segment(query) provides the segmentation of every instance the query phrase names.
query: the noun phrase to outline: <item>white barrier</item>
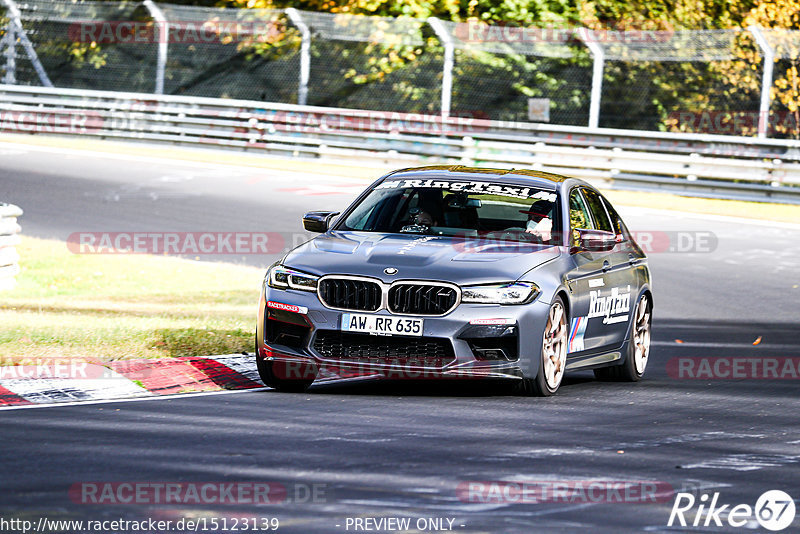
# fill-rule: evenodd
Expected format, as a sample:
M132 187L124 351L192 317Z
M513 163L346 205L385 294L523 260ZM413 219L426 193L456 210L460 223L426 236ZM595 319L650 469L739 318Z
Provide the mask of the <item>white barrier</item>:
M19 233L21 229L16 219L23 214L22 210L18 207L14 205L4 203L0 203L0 290L5 290L14 288L16 284L15 277L19 272L19 255L15 247L19 244L20 240Z
M444 163L542 169L582 177L612 180L635 188L667 187L734 198L745 196L799 202L800 194L800 141L718 135L666 133L482 120L468 117L452 117L305 106L249 101L0 85L0 132L73 135L91 137L227 147L273 154L346 159L351 162L366 158L389 160L397 164Z

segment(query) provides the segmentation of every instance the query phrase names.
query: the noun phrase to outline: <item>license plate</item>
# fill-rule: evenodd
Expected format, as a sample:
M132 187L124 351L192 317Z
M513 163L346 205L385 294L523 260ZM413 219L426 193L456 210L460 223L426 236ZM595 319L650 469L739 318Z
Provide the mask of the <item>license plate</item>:
M423 319L394 317L360 314L342 314L341 330L344 331L366 333L377 335L389 335L422 336L423 328Z

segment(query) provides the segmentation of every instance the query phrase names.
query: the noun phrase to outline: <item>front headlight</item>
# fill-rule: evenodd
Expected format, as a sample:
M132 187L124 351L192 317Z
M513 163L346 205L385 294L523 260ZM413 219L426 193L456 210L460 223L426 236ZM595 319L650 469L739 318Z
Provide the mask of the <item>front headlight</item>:
M280 264L276 264L270 268L268 275L268 285L273 288L282 289L294 289L306 291L317 291L317 282L319 277L288 268Z
M467 286L462 288L462 296L461 301L465 303L508 304L523 304L532 301L539 293L539 288L535 284L527 282L510 282L510 283L486 285Z

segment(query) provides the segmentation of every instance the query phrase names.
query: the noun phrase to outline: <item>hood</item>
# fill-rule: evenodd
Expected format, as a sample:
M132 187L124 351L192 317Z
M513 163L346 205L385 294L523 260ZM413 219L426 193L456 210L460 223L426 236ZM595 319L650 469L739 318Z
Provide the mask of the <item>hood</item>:
M317 275L332 274L349 274L375 277L387 282L404 279L443 280L461 284L472 284L516 280L528 271L559 256L559 247L510 242L489 241L459 237L429 236L414 234L390 234L344 231L335 231L317 237L288 253L283 262L286 266ZM389 267L397 268L397 274L388 277L383 270Z

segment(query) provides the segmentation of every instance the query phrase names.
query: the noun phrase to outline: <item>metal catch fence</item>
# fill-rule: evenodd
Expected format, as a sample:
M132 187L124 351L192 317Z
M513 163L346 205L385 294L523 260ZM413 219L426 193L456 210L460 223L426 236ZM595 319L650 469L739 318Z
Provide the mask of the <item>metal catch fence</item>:
M234 9L196 7L144 1L30 0L0 0L0 79L6 84L226 98L293 104L577 126L791 138L800 138L800 113L785 89L800 59L800 30L745 28L725 30L667 31L605 30L551 26L530 28L402 17L396 18L300 11L295 9Z

